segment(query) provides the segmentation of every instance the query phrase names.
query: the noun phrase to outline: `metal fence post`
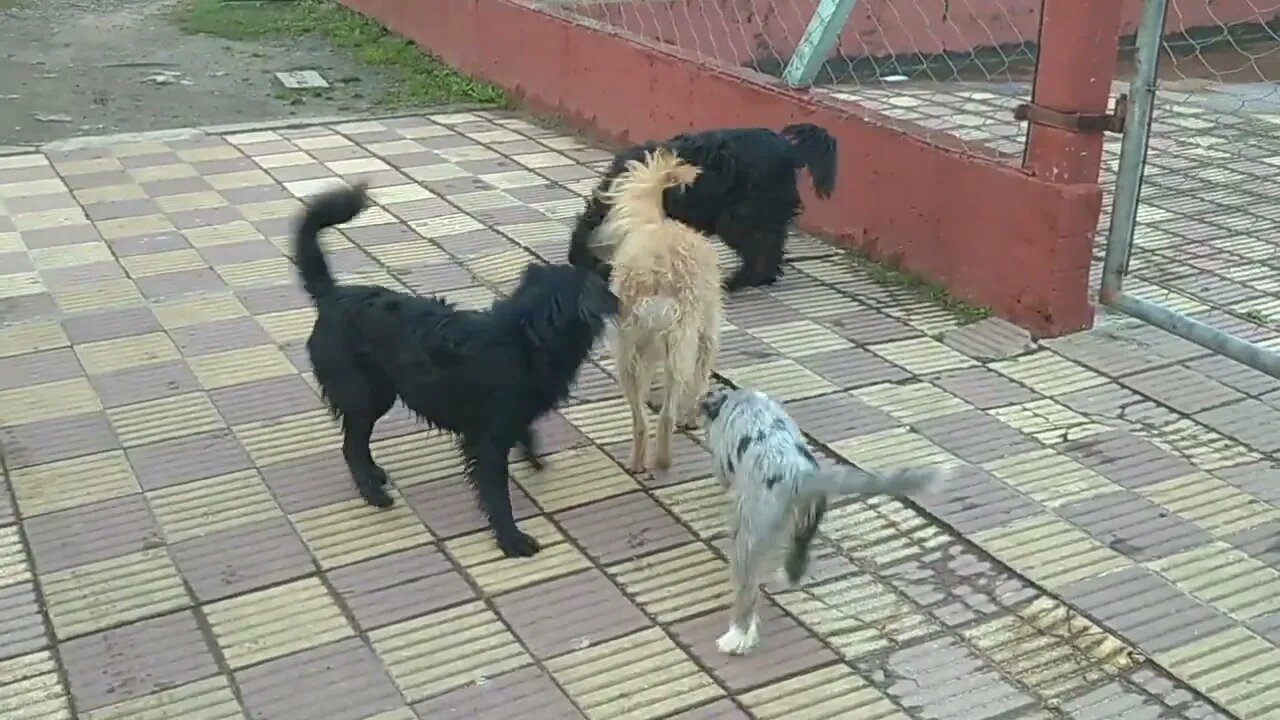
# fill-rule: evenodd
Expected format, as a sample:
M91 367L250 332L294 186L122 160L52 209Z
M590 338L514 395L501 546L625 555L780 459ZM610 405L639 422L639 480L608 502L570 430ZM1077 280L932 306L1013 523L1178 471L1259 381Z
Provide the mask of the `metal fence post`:
M1034 107L1069 115L1102 115L1107 113L1116 66L1123 4L1117 0L1043 0L1032 103ZM1029 125L1024 167L1047 181L1065 183L1092 183L1098 180L1101 165L1103 138L1102 133L1086 132L1034 122Z
M810 87L821 68L836 46L839 36L857 4L857 0L820 0L807 27L783 73L783 80L790 88Z
M1119 157L1112 212L1106 242L1106 249L1099 298L1105 304L1111 304L1122 292L1123 276L1127 271L1135 230L1141 187L1149 142L1150 128L1157 91L1158 67L1169 0L1145 0L1136 40L1136 69L1130 88L1130 106Z

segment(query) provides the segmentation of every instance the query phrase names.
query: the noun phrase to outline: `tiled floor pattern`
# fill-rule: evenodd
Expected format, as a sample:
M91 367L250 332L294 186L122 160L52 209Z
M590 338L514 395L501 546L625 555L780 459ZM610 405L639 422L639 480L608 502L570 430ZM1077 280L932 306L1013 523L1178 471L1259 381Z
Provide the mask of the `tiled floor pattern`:
M699 439L680 435L673 472L636 478L622 471L628 421L605 357L585 369L571 403L541 423L551 469L539 475L513 465L515 510L545 549L532 561L502 560L488 537L449 441L424 433L399 409L379 425L373 451L392 476L397 506L380 512L358 502L340 457L338 434L316 395L303 348L312 312L283 253L299 200L341 177L370 179L377 206L324 240L340 275L484 305L530 260L563 258L568 225L608 154L507 113L470 113L374 121L0 158L0 432L7 478L0 504L0 717L372 720L491 716L515 708L533 718L1225 718L1273 717L1280 711L1280 556L1277 552L1277 383L1145 327L1118 326L1033 348L1011 327L991 321L958 329L949 314L902 290L878 285L823 244L796 237L786 278L774 288L735 295L727 309L720 374L785 398L801 425L831 453L871 467L924 458L959 458L972 466L949 492L920 500L924 508L885 499L841 503L826 520L812 581L768 601L764 648L749 659L723 658L713 648L727 613L719 498Z
M1274 83L1228 85L1163 77L1153 123L1126 291L1133 295L1155 302L1251 340L1275 342L1280 311L1280 187L1274 180L1280 160L1280 95ZM1020 162L1025 140L1025 124L1013 120L1013 107L1029 98L1030 84L944 83L930 87L897 85L883 89L841 85L826 91L837 101L854 102L920 127L922 132L949 135L969 145L979 144L1003 154L1012 162ZM1105 198L1095 251L1095 289L1098 285L1120 152L1121 136L1108 134L1102 176ZM1113 97L1130 91L1126 83L1114 83Z

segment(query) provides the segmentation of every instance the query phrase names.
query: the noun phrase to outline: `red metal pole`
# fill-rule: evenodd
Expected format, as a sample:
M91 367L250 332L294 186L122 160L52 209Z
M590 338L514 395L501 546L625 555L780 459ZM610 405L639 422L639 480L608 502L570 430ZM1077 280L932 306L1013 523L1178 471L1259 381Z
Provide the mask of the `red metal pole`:
M1037 64L1032 103L1062 113L1102 114L1108 112L1112 81L1115 74L1123 4L1120 0L1043 0ZM1098 180L1103 146L1103 134L1099 132L1080 132L1031 123L1023 166L1038 176L1059 183L1092 183Z

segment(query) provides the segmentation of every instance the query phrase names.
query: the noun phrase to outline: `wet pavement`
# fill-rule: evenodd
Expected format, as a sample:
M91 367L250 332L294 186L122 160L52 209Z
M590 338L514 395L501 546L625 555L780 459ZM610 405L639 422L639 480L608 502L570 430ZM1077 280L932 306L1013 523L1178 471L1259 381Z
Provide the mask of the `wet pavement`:
M303 346L313 315L284 254L299 201L340 178L370 180L377 206L324 239L339 277L483 305L509 287L528 262L563 259L569 227L609 153L512 113L471 112L219 134L196 133L0 157L0 425L6 475L0 506L0 710L3 718L404 720L517 713L532 718L1266 718L1280 713L1280 472L1280 383L1138 323L1122 322L1040 345L995 319L961 327L951 313L899 288L881 285L836 250L809 238L792 239L788 270L778 286L736 294L727 306L720 377L778 395L825 453L873 468L936 457L970 465L950 490L913 501L845 500L825 520L813 577L799 589L770 595L761 650L747 659L719 656L713 643L728 619L719 495L701 439L682 434L673 472L636 478L623 471L630 421L604 355L584 370L573 400L541 423L550 469L539 475L513 464L513 497L523 527L544 544L535 560L502 560L491 543L449 440L423 431L399 408L378 427L373 453L391 475L397 506L377 511L358 500L341 459L338 433L315 392Z

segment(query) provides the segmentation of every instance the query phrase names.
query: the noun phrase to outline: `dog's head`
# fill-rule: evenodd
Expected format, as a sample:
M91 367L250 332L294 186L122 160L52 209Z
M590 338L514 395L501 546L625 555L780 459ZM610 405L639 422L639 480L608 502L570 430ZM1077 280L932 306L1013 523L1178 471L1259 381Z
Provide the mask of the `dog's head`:
M733 391L729 388L723 387L716 387L711 390L700 400L699 407L701 413L706 419L709 424L715 422L719 417L730 397Z

